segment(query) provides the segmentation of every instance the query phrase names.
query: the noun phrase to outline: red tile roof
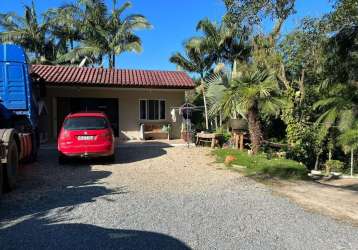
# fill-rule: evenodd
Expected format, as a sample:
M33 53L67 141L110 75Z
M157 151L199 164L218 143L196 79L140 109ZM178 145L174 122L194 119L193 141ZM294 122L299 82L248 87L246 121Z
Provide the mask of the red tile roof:
M36 75L44 80L48 86L79 86L121 87L144 88L168 88L175 89L179 88L184 89L191 89L195 87L193 80L184 72L178 71L165 71L143 70L111 69L95 68L82 67L60 66L38 65L32 65L31 73Z

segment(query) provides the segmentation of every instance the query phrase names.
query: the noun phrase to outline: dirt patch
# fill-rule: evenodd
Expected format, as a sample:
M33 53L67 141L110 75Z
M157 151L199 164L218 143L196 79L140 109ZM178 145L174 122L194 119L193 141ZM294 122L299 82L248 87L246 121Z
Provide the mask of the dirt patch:
M282 181L277 180L270 182L272 190L277 194L285 196L309 210L331 216L336 219L341 220L345 220L358 226L358 179L339 179L339 180L312 182L314 181Z

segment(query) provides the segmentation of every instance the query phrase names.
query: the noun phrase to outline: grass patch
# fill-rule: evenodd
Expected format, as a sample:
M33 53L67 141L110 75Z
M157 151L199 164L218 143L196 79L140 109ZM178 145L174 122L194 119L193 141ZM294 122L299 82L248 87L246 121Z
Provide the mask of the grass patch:
M276 158L268 159L265 154L259 154L254 156L248 155L246 151L240 151L232 149L219 149L214 151L218 162L224 163L226 156L231 155L237 159L230 164L229 168L240 172L247 176L259 179L269 179L273 178L286 179L307 179L307 171L306 167L298 162L291 160L280 158Z

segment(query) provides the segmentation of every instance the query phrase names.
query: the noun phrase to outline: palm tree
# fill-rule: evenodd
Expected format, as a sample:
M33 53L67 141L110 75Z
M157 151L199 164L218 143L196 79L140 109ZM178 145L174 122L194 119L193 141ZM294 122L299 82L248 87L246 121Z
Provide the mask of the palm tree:
M113 0L113 8L112 13L109 18L108 23L109 33L114 35L111 38L111 42L109 47L113 50L109 55L109 57L112 57L112 61L110 58L110 65L112 62L112 67L115 67L115 55L122 53L126 51L133 51L138 53L142 51L141 41L140 37L134 34L134 31L140 29L148 29L153 27L143 15L135 14L130 15L126 17L122 20L121 17L122 13L131 6L131 3L129 2L124 3L121 7L117 8L115 7L118 0Z
M235 71L234 67L236 62L242 62L247 61L251 53L251 47L248 42L249 38L246 28L242 28L236 25L229 25L224 21L219 25L214 22L212 22L208 19L202 19L197 25L197 30L202 32L203 36L196 40L191 43L195 44L197 49L202 50L207 50L211 57L211 60L217 63L224 63L229 64L231 71Z
M317 124L321 124L323 129L329 130L333 126L337 127L342 131L346 130L352 127L354 121L357 114L358 106L357 94L358 88L355 84L346 84L337 84L331 87L322 99L314 103L313 109L321 112L320 116L316 121Z
M242 36L240 35L245 34L236 27L228 26L224 21L220 26L208 19L204 19L199 22L196 29L202 31L203 36L199 37L194 37L188 40L184 45L186 55L184 56L179 53L177 53L170 58L171 62L175 63L187 71L198 73L200 76L200 85L197 87L203 96L204 106L205 111L206 129L209 129L209 115L208 106L209 106L207 92L209 91L209 87L213 64L217 66L227 62L233 70L235 67L236 61L244 61L248 59L251 50L247 43L246 36ZM215 101L213 97L210 97L211 101Z
M345 130L338 138L339 142L342 146L345 152L350 151L351 155L351 176L353 176L354 162L354 153L357 149L358 151L358 121L357 118L352 128Z
M34 61L39 62L44 62L53 59L56 52L54 44L53 39L48 36L48 20L45 16L42 21L43 22L39 22L35 7L33 0L31 6L25 5L25 12L23 17L16 14L12 12L8 13L0 13L0 26L6 31L0 32L0 42L11 42L19 45L25 48L29 52L34 54Z
M49 28L53 36L55 36L58 40L58 44L62 52L67 52L70 50L74 49L74 43L82 38L80 30L81 24L79 15L80 11L76 5L72 4L68 4L54 9L50 9L43 15L47 16Z
M193 38L184 43L185 56L178 52L170 57L170 62L174 63L183 69L189 72L196 73L200 75L200 84L197 89L203 96L204 108L206 127L207 131L209 128L208 111L206 94L204 77L211 69L213 62L209 54L204 50L200 50L193 46L193 42L198 38Z
M239 114L248 120L249 132L252 145L252 150L255 155L258 152L263 142L263 137L262 128L260 120L260 114L269 115L274 114L278 115L279 107L283 103L279 96L279 87L273 74L265 70L260 70L252 66L248 66L238 77L234 78L226 77L227 80L222 83L225 85L221 99L212 109L220 110L228 117L237 117Z
M221 114L223 119L237 119L239 116L244 117L243 112L239 108L239 104L237 99L232 93L235 89L232 83L235 81L233 77L234 74L221 71L214 73L209 75L205 80L205 87L207 90L207 95L209 110L209 117L215 117L219 114Z
M316 125L320 127L321 138L321 142L331 133L332 129L338 130L345 135L346 132L351 130L357 117L358 103L357 95L358 87L353 83L347 83L345 84L336 84L332 86L328 89L327 93L324 93L323 98L313 104L313 109L320 112L320 116L316 121ZM329 150L329 156L331 154L332 147ZM345 139L343 136L343 142ZM348 141L346 145L349 145ZM317 161L316 163L316 169L317 167Z
M192 47L199 51L206 51L212 63L216 65L228 65L233 75L235 75L238 62L242 63L247 61L251 52L251 47L248 42L248 36L246 33L246 29L240 29L239 26L229 25L224 21L219 25L214 22L212 22L208 19L202 19L197 25L197 30L203 33L202 37L192 39L191 41ZM210 88L210 81L204 81L201 88L207 92L212 92L208 94L209 106L215 106L216 99L221 92L216 92L217 88L222 89L222 86L214 85ZM216 119L219 113L220 117L220 121L222 121L222 115L220 111L215 114L211 113L210 116ZM208 107L208 104L204 105Z
M115 56L127 51L140 52L142 49L140 37L134 34L134 31L140 29L147 29L152 27L151 25L143 15L135 14L130 15L123 18L121 16L125 10L131 7L131 3L127 2L117 8L117 0L113 0L113 8L111 12L109 12L107 7L102 0L80 0L79 2L80 6L78 8L82 11L80 12L83 37L79 46L75 48L63 57L65 60L71 58L76 60L83 57L95 58L95 61L102 63L103 57L108 56L109 68L115 67Z

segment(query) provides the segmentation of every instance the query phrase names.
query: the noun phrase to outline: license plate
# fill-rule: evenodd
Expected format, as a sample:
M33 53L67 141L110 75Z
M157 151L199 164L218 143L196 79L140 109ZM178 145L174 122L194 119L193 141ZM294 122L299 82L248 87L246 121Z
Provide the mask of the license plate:
M79 136L76 138L80 141L84 141L93 140L94 138L94 136Z

